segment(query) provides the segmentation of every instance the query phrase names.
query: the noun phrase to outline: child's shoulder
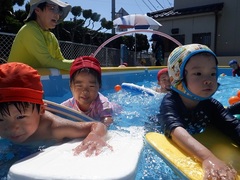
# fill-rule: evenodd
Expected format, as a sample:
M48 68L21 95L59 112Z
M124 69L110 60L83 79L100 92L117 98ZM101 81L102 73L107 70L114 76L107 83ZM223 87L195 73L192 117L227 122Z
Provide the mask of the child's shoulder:
M98 92L98 98L102 101L109 101L107 97L102 94L103 93Z

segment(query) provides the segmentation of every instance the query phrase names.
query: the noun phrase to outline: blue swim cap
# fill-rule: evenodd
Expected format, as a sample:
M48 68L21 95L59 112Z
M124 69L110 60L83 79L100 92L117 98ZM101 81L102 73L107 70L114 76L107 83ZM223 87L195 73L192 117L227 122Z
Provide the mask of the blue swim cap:
M230 61L229 62L229 66L234 64L238 64L236 60L234 59Z

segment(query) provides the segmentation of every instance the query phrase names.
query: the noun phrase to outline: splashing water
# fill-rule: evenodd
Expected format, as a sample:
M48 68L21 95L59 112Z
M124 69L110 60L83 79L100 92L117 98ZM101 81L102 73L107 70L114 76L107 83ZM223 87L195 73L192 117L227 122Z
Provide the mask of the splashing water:
M164 94L160 94L159 96L151 96L147 94L143 93L136 93L124 90L121 90L117 92L113 90L108 90L101 92L106 96L113 102L121 107L114 115L114 123L110 127L110 129L122 129L122 127L137 126L143 126L146 132L154 131L158 131L158 127L156 123L156 115L159 111L159 107ZM155 151L146 144L145 145L141 154L140 160L136 177L137 180L143 179L149 180L170 179L174 180L179 178L169 167L158 155ZM0 178L5 180L9 168L12 164L18 160L38 151L45 147L41 146L22 146L13 144L6 140L0 138ZM224 106L228 106L228 100L231 96L235 96L237 92L240 88L240 78L236 77L234 78L230 76L225 76L219 78L220 87L213 97L220 101ZM143 81L136 84L146 87L152 88L157 85L155 81ZM71 92L65 96L71 97Z

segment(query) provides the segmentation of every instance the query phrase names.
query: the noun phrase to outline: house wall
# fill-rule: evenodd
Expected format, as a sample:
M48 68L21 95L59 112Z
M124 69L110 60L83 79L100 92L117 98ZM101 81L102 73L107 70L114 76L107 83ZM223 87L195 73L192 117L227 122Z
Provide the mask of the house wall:
M220 3L224 2L224 6L221 12L220 11L216 17L214 12L201 14L196 14L181 16L169 17L165 17L157 19L163 26L159 30L172 36L171 29L175 28L179 28L179 35L185 34L185 44L192 43L192 34L197 33L206 33L211 32L211 44L210 48L220 57L220 65L228 65L228 61L233 57L240 61L240 4L240 0L185 0L174 0L174 10L206 5L211 4Z
M223 56L239 56L240 54L240 22L239 24L240 18L240 1L238 0L224 0L224 5L223 10L220 16L219 17L218 29L217 36L217 49L216 53L219 55Z
M178 35L180 35L184 34L185 36L185 44L193 43L192 42L192 34L199 33L211 33L211 40L212 44L210 48L214 48L213 44L215 37L214 35L215 31L215 18L213 14L204 14L206 15L196 16L197 15L191 16L185 16L175 17L170 20L170 19L165 20L161 20L162 27L161 27L160 31L162 31L168 34L171 34L171 30L178 27L179 31ZM206 27L206 22L210 22L207 25Z

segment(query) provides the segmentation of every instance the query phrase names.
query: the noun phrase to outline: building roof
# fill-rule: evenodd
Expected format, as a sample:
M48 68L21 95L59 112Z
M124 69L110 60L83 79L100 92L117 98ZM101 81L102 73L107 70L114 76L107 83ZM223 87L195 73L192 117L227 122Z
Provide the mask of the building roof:
M163 10L153 12L149 13L147 13L147 15L155 19L158 18L162 18L178 16L187 15L198 14L210 12L217 12L222 10L224 5L224 3L215 3L217 4L212 4L200 6L193 7L180 9L174 9L174 7L165 9Z

